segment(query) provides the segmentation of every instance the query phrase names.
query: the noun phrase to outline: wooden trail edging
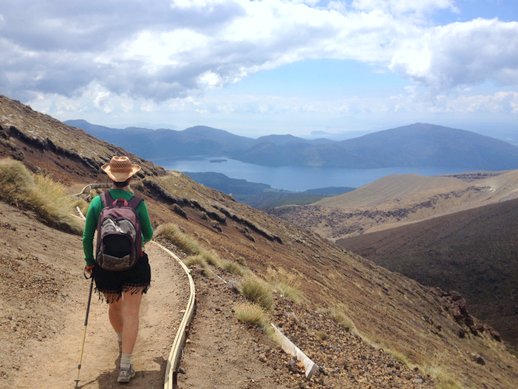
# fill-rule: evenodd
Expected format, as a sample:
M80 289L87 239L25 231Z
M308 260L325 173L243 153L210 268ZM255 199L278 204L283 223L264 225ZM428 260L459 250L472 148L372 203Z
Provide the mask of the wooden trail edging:
M190 293L185 312L175 337L167 362L164 383L164 389L172 389L176 388L177 376L179 364L185 342L187 328L191 321L194 313L195 303L195 286L190 271L180 258L159 243L152 241L151 243L157 246L164 251L178 262L188 276L189 282Z
M112 183L91 183L93 184L89 184L82 188L82 189L79 193L75 194L71 195L75 197L79 197L82 195L95 189L107 189L112 187Z
M275 335L281 346L284 351L288 354L293 356L299 361L303 363L305 371L306 378L310 378L319 370L319 366L316 364L308 357L292 342L272 323L271 324L275 332Z

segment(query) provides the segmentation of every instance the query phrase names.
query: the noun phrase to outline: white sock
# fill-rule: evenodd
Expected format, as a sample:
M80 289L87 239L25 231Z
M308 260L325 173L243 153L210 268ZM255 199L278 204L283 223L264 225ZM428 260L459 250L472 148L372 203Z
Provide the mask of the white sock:
M121 353L120 366L121 369L127 370L131 366L132 354L130 353Z

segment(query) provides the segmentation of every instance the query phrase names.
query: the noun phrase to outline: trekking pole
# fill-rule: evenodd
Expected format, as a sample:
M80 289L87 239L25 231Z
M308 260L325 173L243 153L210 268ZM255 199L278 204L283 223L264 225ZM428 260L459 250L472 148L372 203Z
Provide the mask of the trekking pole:
M86 336L89 313L93 287L93 283L94 281L93 276L90 276L91 281L90 283L88 299L85 319L84 324L84 331L82 341L80 356L78 367L77 379L75 381L75 388L79 388L79 382L80 372L82 361L83 355Z

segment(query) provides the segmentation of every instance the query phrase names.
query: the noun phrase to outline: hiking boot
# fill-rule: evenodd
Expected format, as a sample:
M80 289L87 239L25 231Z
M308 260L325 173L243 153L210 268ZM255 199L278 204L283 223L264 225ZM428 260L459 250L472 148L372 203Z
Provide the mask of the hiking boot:
M119 374L117 380L118 383L127 383L135 376L135 372L132 366L130 364L130 367L126 369L121 368L119 372Z

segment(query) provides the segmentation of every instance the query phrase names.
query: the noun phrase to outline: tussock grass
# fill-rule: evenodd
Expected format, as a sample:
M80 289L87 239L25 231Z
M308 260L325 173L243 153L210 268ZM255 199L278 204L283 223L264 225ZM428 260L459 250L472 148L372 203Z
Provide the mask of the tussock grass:
M349 331L357 335L360 335L354 323L351 318L347 315L345 307L341 306L336 306L329 309L328 312L333 320L344 327Z
M89 208L89 203L83 199L82 198L78 198L74 200L73 204L74 210L77 206L78 207L82 214L85 215L87 214L88 206Z
M465 388L456 381L450 378L446 378L444 381L444 379L439 381L436 386L436 389L463 389ZM437 377L433 377L436 378L437 380Z
M8 159L2 159L0 162L0 199L10 204L18 207L26 202L26 197L35 187L35 183L32 175L21 162Z
M42 222L54 228L67 232L78 234L82 234L82 223L78 218L74 217L74 212L75 201L66 194L64 186L52 180L50 177L42 175L33 175L21 162L8 159L0 160L0 199L19 208L33 211Z
M198 265L204 268L207 266L207 265L203 256L199 255L193 255L184 259L184 262L186 266L191 267Z
M212 266L220 268L223 266L223 261L215 251L211 250L202 250L202 252L198 255L201 255L204 259L206 263Z
M234 311L237 319L242 322L256 326L262 329L264 332L269 333L268 316L262 307L254 303L246 302L244 303L239 303L234 307Z
M328 339L329 337L329 336L326 332L319 330L318 329L315 333L316 337L323 341Z
M437 382L436 389L464 389L464 386L459 383L445 368L448 364L445 356L438 354L434 354L431 360L430 364L424 367L424 372L429 375L433 377Z
M244 297L250 301L259 305L266 310L270 310L273 306L273 300L272 291L270 285L256 276L250 274L250 275L245 276L241 283L241 291Z
M179 227L172 223L169 223L158 226L155 236L163 238L174 244L186 253L187 257L184 259L184 263L189 267L197 265L206 270L208 269L207 265L226 270L233 274L241 276L246 273L244 267L234 262L222 259L216 251L206 249L194 238L189 236L181 231Z
M227 260L222 263L222 268L227 271L231 273L239 276L243 276L246 272L245 268L241 265L237 263L230 261Z
M246 273L246 269L239 264L232 261L222 259L214 250L205 249L200 242L181 231L177 225L169 223L158 226L155 236L164 238L178 247L188 255L184 260L184 263L189 267L198 265L207 270L207 265L226 270L233 274L241 276Z
M301 280L294 274L289 272L282 268L276 270L270 267L267 270L266 278L275 290L288 299L296 303L301 303L303 299L303 294L300 288L301 284Z
M162 237L175 245L189 255L195 255L200 254L204 251L201 245L197 240L182 232L178 226L172 223L166 223L158 227L156 233L156 237Z

